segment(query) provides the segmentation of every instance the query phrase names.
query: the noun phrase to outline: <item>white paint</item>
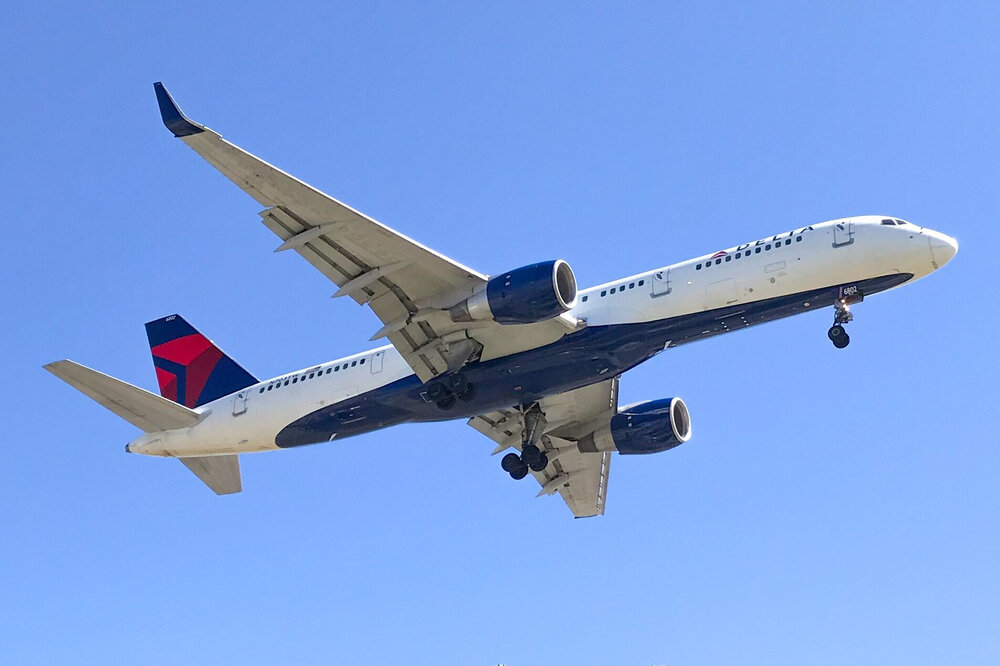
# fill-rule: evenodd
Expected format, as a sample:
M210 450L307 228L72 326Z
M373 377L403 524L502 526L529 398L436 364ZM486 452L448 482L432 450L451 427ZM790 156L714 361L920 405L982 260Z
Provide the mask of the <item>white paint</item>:
M726 250L720 262L705 268L708 255L626 277L578 292L577 304L567 315L587 322L588 326L651 321L693 313L739 301L751 302L899 272L913 273L915 280L927 275L951 258L957 249L956 242L945 235L911 225L882 226L882 217L870 216L820 223L797 233L789 232ZM386 385L414 373L394 347L387 346L272 379L245 389L246 399L237 407L245 411L234 417L234 397L230 395L196 409L203 418L195 426L143 435L129 446L132 452L163 456L196 456L275 449L274 438L284 426L322 406ZM539 345L518 344L517 327L511 325L508 353L522 352ZM765 270L781 262L796 269L786 276L784 269Z

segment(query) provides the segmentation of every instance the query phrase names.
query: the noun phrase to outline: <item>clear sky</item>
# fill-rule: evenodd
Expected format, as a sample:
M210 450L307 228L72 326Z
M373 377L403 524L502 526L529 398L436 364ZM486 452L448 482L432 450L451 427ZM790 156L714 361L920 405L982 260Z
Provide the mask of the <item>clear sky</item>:
M276 3L13 3L6 6L0 79L0 155L6 210L0 261L4 444L0 448L0 663L673 664L1000 664L997 293L1000 13L995 3L594 3L475 3ZM277 242L256 217L258 206L161 127L151 83L162 79L188 114L262 157L441 252L486 273L562 256L587 286L826 219L872 213L902 217L958 237L962 250L942 272L857 306L850 348L838 352L825 337L833 312L817 312L669 351L622 378L622 401L683 395L692 410L695 438L670 453L613 460L606 516L574 521L559 498L535 498L536 486L506 477L486 440L461 422L401 427L338 443L243 457L244 493L217 498L177 462L123 454L136 430L42 370L43 363L68 357L155 391L143 322L179 311L259 377L269 376L362 350L378 324L371 312L330 296L333 286L293 253L271 254Z

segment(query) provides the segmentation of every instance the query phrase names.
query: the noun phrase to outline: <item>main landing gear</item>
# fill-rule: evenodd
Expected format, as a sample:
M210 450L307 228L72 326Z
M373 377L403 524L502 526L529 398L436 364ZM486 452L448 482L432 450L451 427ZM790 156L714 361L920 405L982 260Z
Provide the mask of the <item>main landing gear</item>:
M430 383L427 389L427 397L436 404L439 409L444 410L452 409L457 400L468 401L474 397L475 393L474 387L463 374L456 373Z
M539 446L545 423L544 416L536 404L524 411L522 417L522 441L521 454L509 453L504 456L501 462L501 466L513 479L518 480L525 478L529 470L535 472L541 472L550 464L547 454L539 448Z
M835 315L834 324L828 331L828 337L837 349L844 349L850 342L850 338L843 326L853 320L853 315L850 311L846 299L842 298L835 301Z

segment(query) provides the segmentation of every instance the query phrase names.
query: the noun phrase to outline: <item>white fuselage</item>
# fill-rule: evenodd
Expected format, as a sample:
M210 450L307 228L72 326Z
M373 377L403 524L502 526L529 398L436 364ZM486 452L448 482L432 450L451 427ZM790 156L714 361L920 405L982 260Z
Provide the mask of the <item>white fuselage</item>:
M593 327L656 321L878 277L897 274L913 275L909 282L933 272L953 256L958 246L944 234L910 224L885 224L882 216L867 216L833 221L797 229L710 255L630 276L581 291L570 314ZM386 346L264 381L196 409L204 417L193 427L146 434L129 444L129 451L151 455L185 457L274 450L276 435L288 424L319 409L383 387L414 373L394 347Z

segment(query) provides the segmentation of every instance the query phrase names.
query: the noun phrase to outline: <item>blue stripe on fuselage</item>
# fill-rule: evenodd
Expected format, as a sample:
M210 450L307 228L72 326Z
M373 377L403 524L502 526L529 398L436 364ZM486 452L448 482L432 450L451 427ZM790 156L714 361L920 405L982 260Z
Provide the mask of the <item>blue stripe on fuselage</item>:
M277 435L275 445L285 448L354 436L405 422L438 421L470 417L521 404L529 404L544 397L586 386L625 372L662 351L667 341L675 346L804 312L830 307L839 296L840 285L651 322L590 327L564 337L552 344L505 357L471 364L460 370L475 389L474 398L468 402L458 401L451 409L443 410L426 398L426 385L413 375L308 414L285 427ZM912 278L912 274L895 274L856 282L866 296L892 288Z

